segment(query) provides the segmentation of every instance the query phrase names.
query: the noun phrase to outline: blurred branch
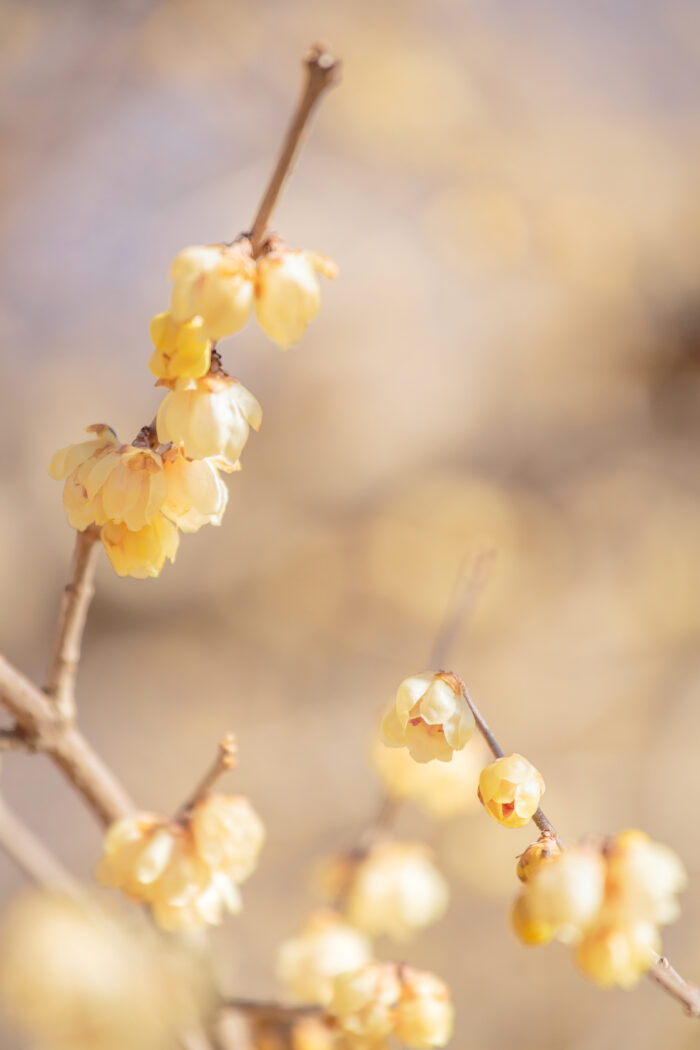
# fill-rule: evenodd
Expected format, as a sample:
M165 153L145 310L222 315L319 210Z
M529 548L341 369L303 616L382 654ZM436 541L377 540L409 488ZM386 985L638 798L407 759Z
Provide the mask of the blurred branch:
M0 751L36 751L35 742L22 729L15 727L16 728L0 730Z
M258 255L262 246L271 215L299 151L308 122L316 104L325 90L336 82L341 64L320 45L316 44L311 49L305 60L306 78L302 93L288 129L278 160L260 203L250 231L251 248L254 259Z
M94 592L94 578L99 548L97 544L100 532L98 526L91 526L77 534L69 580L64 589L48 679L45 691L54 701L57 711L66 719L73 718L75 711L75 682L80 658L82 638L90 602Z
M183 819L197 804L201 800L208 795L219 779L227 772L235 767L237 760L237 742L234 734L229 734L220 741L215 761L197 786L188 800L179 810L176 819Z
M60 862L9 808L0 796L0 845L23 873L36 884L48 890L79 896L81 892L80 886Z
M465 558L458 573L445 617L435 639L429 663L430 668L437 670L445 665L454 648L455 642L461 627L472 613L488 579L496 552L492 550L482 550L473 558Z

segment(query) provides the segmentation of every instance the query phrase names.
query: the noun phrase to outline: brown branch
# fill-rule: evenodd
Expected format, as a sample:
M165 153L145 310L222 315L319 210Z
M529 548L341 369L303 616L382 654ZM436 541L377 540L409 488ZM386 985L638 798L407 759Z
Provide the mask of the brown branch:
M337 80L340 66L339 62L319 44L312 47L305 61L306 77L302 93L288 129L280 154L259 206L250 231L251 250L254 258L260 253L271 215L300 148L305 130L314 108L324 91Z
M53 651L45 693L53 699L57 710L65 720L71 719L75 712L75 682L80 658L82 638L89 606L94 590L94 578L99 548L97 542L100 532L98 526L90 526L85 531L77 533L69 580L64 589Z
M101 822L108 824L133 811L134 806L126 791L116 777L95 752L76 726L66 722L50 698L0 655L0 702L15 718L19 728L27 734L36 748L48 754L82 796Z
M235 735L231 733L226 736L220 741L216 757L212 765L197 786L190 797L181 807L176 816L175 820L184 820L197 803L209 794L214 786L225 773L235 767L237 760L237 744Z
M0 730L0 751L28 751L32 752L36 750L35 743L22 729L15 727L16 728Z
M648 976L665 991L682 1004L687 1014L693 1018L700 1018L700 987L685 980L673 967L665 957L655 955L654 964L648 972Z
M68 894L72 896L80 896L82 892L78 883L59 861L10 809L2 798L0 798L0 845L23 873L36 884L48 890Z
M223 1005L223 1009L232 1010L243 1014L251 1020L258 1020L279 1023L290 1023L301 1018L311 1016L322 1016L324 1012L321 1006L313 1004L286 1004L274 1001L270 1001L241 998L227 999Z
M459 570L445 617L435 639L429 663L430 668L437 670L447 663L459 632L466 619L471 616L487 581L495 555L495 550L482 550L474 558L465 558Z

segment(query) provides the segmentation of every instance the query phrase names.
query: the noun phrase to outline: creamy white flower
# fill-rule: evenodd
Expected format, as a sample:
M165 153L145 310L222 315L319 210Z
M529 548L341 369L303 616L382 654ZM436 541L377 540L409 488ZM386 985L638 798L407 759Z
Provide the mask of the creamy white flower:
M529 922L552 930L557 938L567 943L577 942L585 930L597 917L604 900L605 886L605 865L598 850L580 845L567 850L540 867L525 885L521 899Z
M433 974L404 967L401 972L402 988L401 995L396 1009L394 1034L399 1041L414 1050L430 1050L434 1047L443 1047L448 1043L452 1035L454 1020L454 1010L447 985Z
M394 1011L401 993L401 986L395 965L374 963L353 972L338 975L334 980L333 993L328 1011L337 1021L341 1029L349 1034L372 1040L382 1039L392 1033L394 1026Z
M329 278L336 277L337 268L331 260L315 252L280 249L263 256L258 262L255 296L255 309L258 322L267 335L283 349L299 341L309 323L320 310L321 296L316 271Z
M386 934L398 940L405 940L418 930L438 920L445 913L449 899L449 891L446 881L432 863L430 851L421 844L391 842L376 846L358 866L351 883L347 901L347 914L351 922L373 936Z
M205 524L220 525L228 502L228 490L213 461L206 459L199 460L187 458L179 447L173 446L163 453L163 465L168 494L162 507L162 513L184 532L195 532Z
M174 283L171 302L171 314L177 321L186 321L196 316L202 318L202 332L210 339L215 341L238 331L244 324L250 312L254 291L255 265L245 245L241 243L230 246L224 245L195 246L184 249L174 259L170 269L170 277Z
M262 410L254 396L236 379L221 375L209 375L198 380L178 380L161 404L157 416L157 433L160 441L182 447L185 456L191 459L217 459L219 466L229 469L235 468L248 437L250 427L258 431L262 422Z
M265 831L263 823L247 798L240 796L209 795L196 805L190 819L190 826L198 855L212 867L223 872L237 882L242 882L255 870L260 852L265 840Z
M277 964L277 974L286 991L297 1001L326 1004L331 1000L333 989L333 979L339 974L359 969L372 959L372 949L368 938L334 911L324 910L312 914L297 937L283 942L278 951Z
M673 850L654 841L642 831L628 830L617 836L607 856L607 893L611 908L619 919L628 922L648 922L664 924L674 921L679 915L679 907L676 895L686 885L686 874L682 863Z
M463 748L474 732L475 724L473 715L466 701L463 687L455 675L448 672L429 672L409 677L401 683L393 706L382 722L383 741L389 746L396 747L406 746L415 761L426 762L436 758L447 763L451 760L454 752Z

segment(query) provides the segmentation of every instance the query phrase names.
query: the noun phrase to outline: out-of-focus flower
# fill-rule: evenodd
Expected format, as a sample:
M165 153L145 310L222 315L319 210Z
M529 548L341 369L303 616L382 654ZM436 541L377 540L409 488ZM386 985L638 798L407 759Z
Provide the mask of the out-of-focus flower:
M177 321L186 321L197 316L202 319L202 331L210 339L215 341L238 331L246 323L253 300L255 273L255 265L248 251L247 241L229 246L225 245L195 246L182 250L172 262L169 275L173 283L171 314Z
M536 842L531 844L519 858L515 873L522 882L528 882L541 867L561 854L561 848L553 836L545 831Z
M449 763L455 751L463 749L475 729L474 718L466 700L462 684L456 676L448 672L429 672L406 678L399 687L394 704L382 723L382 738L389 747L407 747L412 757L420 763L436 758Z
M205 991L201 974L194 969L194 961L154 936L145 923L124 920L93 903L33 892L14 903L5 919L0 940L0 990L8 1015L46 1050L166 1050L173 1046L181 1029L192 1024Z
M258 322L267 335L283 349L299 341L309 323L320 310L321 294L316 271L328 278L335 278L338 268L329 258L312 251L299 250L293 251L281 248L272 251L260 258L257 265L257 279L255 291L255 311Z
M521 911L522 920L553 929L557 938L568 943L577 942L590 924L595 920L603 903L605 887L605 865L600 852L592 847L580 846L567 850L539 869L523 888Z
M530 913L526 896L522 894L515 900L511 914L511 920L515 933L524 944L533 946L547 943L554 939L556 932L556 928L546 921L533 917Z
M606 897L610 908L619 919L629 922L650 922L656 924L666 924L676 920L680 909L675 895L686 885L686 874L682 863L673 850L654 841L642 831L628 830L618 835L606 852L607 868Z
M453 1010L447 986L432 974L393 964L371 964L353 973L343 974L335 979L333 996L328 1011L343 1032L375 1044L392 1034L412 1050L425 1050L445 1046L451 1037L453 1025Z
M326 1004L331 1000L333 989L333 979L339 974L357 970L369 963L372 957L372 947L367 937L332 910L322 910L312 914L297 937L283 942L278 952L277 965L278 976L288 994L298 1001Z
M544 781L541 775L529 761L519 754L514 754L497 759L482 770L479 780L478 796L489 814L501 824L507 827L518 827L526 825L538 808L541 796L545 789Z
M262 824L247 800L209 796L197 803L183 824L175 824L153 814L140 814L120 820L111 826L105 838L103 858L97 870L97 877L104 885L121 890L133 899L150 905L156 922L165 930L188 930L221 923L225 910L236 914L242 907L238 886L254 869L264 837Z
M179 534L176 526L161 514L157 514L147 525L136 531L131 531L126 525L109 522L102 527L101 538L110 562L119 576L131 576L137 578L157 577L161 572L166 560L174 562L179 543Z
M448 1043L452 1034L454 1021L454 1010L450 998L449 990L444 982L431 973L419 971L404 966L401 971L402 991L396 1010L394 1034L400 1042L417 1050L429 1050L433 1047L443 1047Z
M311 1016L301 1018L294 1026L291 1033L292 1043L292 1050L347 1050L341 1043L342 1038L334 1028L321 1018Z
M418 930L438 920L445 913L449 899L449 890L446 882L432 862L430 850L421 844L388 842L375 846L357 867L350 882L346 906L349 920L372 936L386 934L399 940L405 940Z
M588 931L579 944L576 951L576 961L583 973L602 987L619 986L625 988L633 987L652 964L661 946L658 930L652 922L635 921L622 924L599 924Z
M209 460L189 459L176 445L164 450L162 458L167 488L167 495L161 511L184 532L195 532L205 524L220 525L228 502L228 490L214 463Z
M201 316L182 321L175 320L169 311L154 316L150 324L150 332L155 348L149 362L149 368L157 378L171 380L182 378L194 379L202 377L208 372L211 361L211 342L203 332L203 322Z
M388 793L394 798L413 801L433 818L445 820L466 812L478 805L477 796L478 779L483 763L476 741L472 741L462 751L455 751L450 762L417 763L406 749L386 746L379 738L375 738L372 749L372 761Z
M216 459L223 469L234 469L248 438L250 426L259 431L262 421L262 410L254 396L237 380L229 376L218 374L195 380L176 380L161 404L157 416L157 431L160 442L181 446L186 457L193 459Z

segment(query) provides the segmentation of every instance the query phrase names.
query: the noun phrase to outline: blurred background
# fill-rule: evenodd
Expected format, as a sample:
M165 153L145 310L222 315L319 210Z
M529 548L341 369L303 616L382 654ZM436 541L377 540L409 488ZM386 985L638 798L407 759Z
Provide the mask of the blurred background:
M694 0L389 0L331 4L317 0L0 0L1 278L2 463L0 467L0 646L11 659L41 682L73 539L47 465L55 448L81 439L84 425L107 421L128 441L152 416L160 398L148 369L150 316L167 307L169 260L184 245L232 238L250 222L298 91L300 57L316 38L344 59L343 83L325 100L274 223L289 244L330 254L341 268L301 346L281 354L253 323L221 346L225 366L258 396L266 422L249 443L222 527L183 537L177 562L156 581L119 580L102 557L79 681L80 720L87 733L144 808L173 812L209 763L221 734L235 729L242 757L228 787L250 794L270 833L259 871L244 888L245 910L214 937L221 980L232 994L274 996L274 955L317 899L308 873L317 859L355 840L382 791L367 757L379 714L403 677L424 668L464 557L496 551L484 589L451 655L506 749L524 752L546 776L546 810L565 838L637 825L680 852L690 873L681 922L665 933L665 949L681 972L700 979L700 847L692 801L700 790L700 294L700 10ZM398 818L401 835L429 840L453 889L448 917L408 946L379 945L384 957L401 956L445 977L457 1002L459 1050L604 1050L622 1045L689 1047L697 1032L673 1002L644 982L636 992L601 992L578 976L566 949L525 949L511 935L505 915L516 889L513 860L533 835L499 828L478 809L438 826L407 805ZM88 878L100 851L99 829L47 761L13 754L3 757L2 784L7 800L74 871ZM23 884L10 862L0 855L0 895L5 908ZM16 1050L27 1043L6 1032L1 1045Z

